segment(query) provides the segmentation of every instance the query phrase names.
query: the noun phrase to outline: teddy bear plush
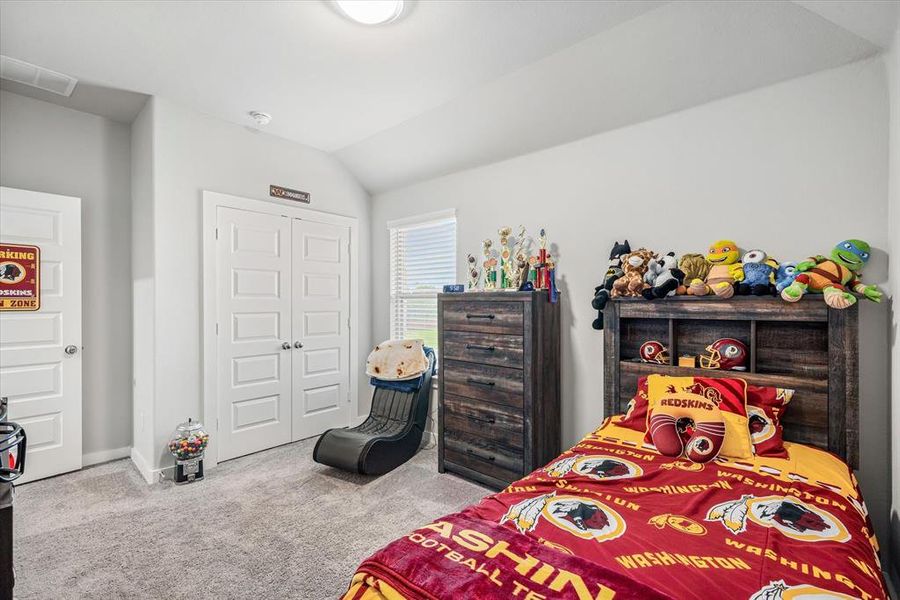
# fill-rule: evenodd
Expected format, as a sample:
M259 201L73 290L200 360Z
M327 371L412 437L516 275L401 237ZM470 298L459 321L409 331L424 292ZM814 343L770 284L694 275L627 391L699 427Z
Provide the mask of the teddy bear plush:
M658 256L644 247L622 256L622 263L623 275L614 282L611 297L640 297L646 285L643 278L648 268L649 263Z
M615 242L611 250L607 269L604 275L603 283L595 288L592 303L592 308L598 311L598 317L593 321L592 326L595 330L603 330L603 316L602 312L610 297L614 282L624 274L621 257L632 251L627 238L623 243Z
M718 240L711 245L705 259L712 265L704 280L694 279L691 283L691 289L694 294L699 296L714 294L718 297L724 299L732 297L735 292L735 284L743 280L743 270L740 261L740 254L737 246L732 240Z
M704 281L712 265L706 259L702 254L690 253L682 256L679 260L678 267L684 274L683 284L678 287L676 293L680 295L689 294L693 294L691 282L698 281L701 290L705 288Z
M684 272L677 268L677 262L674 252L670 252L648 263L648 269L644 276L644 282L649 286L642 290L642 296L649 300L675 295L677 289L684 281Z

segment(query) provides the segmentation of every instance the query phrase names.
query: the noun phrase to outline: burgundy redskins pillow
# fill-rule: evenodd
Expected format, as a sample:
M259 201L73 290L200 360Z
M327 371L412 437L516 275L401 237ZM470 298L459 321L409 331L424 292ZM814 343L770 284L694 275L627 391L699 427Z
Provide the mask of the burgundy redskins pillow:
M794 390L781 388L747 385L747 405L748 425L755 455L760 456L779 458L788 458L788 454L783 445L783 428L780 421L788 404L793 396Z
M613 422L618 425L641 432L645 432L647 427L648 393L647 376L641 376L638 381L637 391L634 396L629 402L625 414L614 417Z

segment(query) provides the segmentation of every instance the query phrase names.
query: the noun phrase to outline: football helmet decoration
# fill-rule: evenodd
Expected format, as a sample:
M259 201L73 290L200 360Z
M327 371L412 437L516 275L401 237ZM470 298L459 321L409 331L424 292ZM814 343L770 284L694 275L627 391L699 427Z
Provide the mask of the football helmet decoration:
M641 344L639 351L641 361L646 363L669 364L669 356L666 347L660 342L655 340L651 340Z
M732 338L720 338L705 348L706 353L699 355L700 366L705 369L713 369L746 371L749 354L748 348L742 341Z

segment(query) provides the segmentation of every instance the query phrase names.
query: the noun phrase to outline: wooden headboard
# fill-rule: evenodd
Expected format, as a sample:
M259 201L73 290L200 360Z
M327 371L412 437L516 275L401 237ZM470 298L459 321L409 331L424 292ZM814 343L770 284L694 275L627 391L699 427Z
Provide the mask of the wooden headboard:
M819 296L807 297L793 304L771 297L734 297L728 300L687 296L678 296L654 301L637 298L621 298L610 301L604 311L604 402L605 416L621 413L635 392L638 377L654 373L688 376L741 377L751 384L795 389L795 394L783 418L785 439L822 448L842 457L853 469L858 468L858 309L856 305L844 310L829 309ZM680 355L699 355L712 341L724 337L733 337L746 343L750 350L750 364L747 372L711 370L676 366ZM670 365L649 364L638 361L639 346L647 340L657 340L668 346Z

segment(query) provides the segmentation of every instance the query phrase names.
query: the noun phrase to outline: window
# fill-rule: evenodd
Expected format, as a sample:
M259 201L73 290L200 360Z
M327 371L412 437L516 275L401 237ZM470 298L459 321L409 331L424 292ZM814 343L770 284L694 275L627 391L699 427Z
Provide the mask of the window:
M392 339L423 339L426 346L437 348L437 294L442 291L444 284L456 283L456 222L454 210L387 223L390 230L390 300L391 306L390 331Z

